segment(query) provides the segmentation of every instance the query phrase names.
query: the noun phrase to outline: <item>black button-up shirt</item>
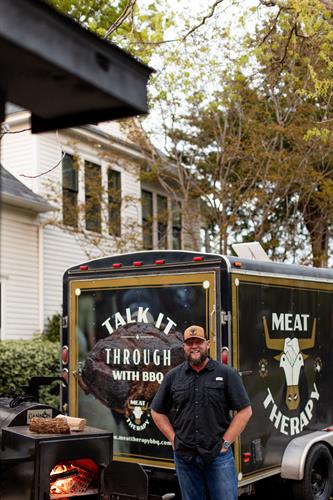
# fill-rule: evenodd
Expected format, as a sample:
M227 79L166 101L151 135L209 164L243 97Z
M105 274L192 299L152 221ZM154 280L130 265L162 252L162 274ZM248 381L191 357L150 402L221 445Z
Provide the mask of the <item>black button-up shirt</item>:
M159 413L168 414L176 433L175 442L175 451L186 460L191 460L196 454L200 455L203 461L207 463L217 457L222 447L222 439L231 421L230 410L238 411L250 405L249 399L239 374L233 368L210 359L205 368L199 372L194 371L187 361L176 367L167 373L151 405L152 409Z

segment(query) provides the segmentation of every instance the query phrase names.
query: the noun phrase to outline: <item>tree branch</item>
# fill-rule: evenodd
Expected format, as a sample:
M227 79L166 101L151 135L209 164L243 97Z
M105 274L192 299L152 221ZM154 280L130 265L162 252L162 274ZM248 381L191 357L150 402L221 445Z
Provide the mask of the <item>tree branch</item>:
M128 0L128 2L125 7L123 11L113 24L112 23L108 29L106 31L104 38L105 38L109 37L112 33L118 29L118 28L126 19L128 17L132 14L134 7L136 3L136 0Z
M191 29L183 36L182 40L185 41L187 37L188 37L195 31L200 27L204 25L207 19L211 18L214 14L217 5L223 2L223 0L216 0L212 6L210 11L207 15L203 17L202 21Z

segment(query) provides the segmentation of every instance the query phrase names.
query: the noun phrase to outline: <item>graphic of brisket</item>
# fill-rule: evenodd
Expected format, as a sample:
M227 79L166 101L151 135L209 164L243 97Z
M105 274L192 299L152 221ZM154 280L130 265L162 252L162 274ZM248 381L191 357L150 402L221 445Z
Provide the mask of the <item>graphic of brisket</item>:
M129 414L128 405L130 401L137 400L151 401L160 385L153 375L158 372L164 374L184 360L183 343L183 337L181 333L173 331L166 334L151 324L139 323L141 324L128 324L119 328L108 337L98 341L94 347L89 353L85 362L79 382L83 390L94 395L99 401L112 410L125 416Z

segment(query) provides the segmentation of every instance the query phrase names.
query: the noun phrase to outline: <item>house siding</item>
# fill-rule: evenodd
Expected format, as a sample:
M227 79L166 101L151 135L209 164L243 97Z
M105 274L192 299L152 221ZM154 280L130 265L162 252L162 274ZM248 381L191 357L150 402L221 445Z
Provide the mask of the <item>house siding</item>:
M34 160L35 146L35 136L32 136L29 131L18 132L27 127L23 125L16 125L10 127L10 132L3 136L1 143L1 161L4 167L24 184L32 190L36 192L36 181L32 178L36 173L36 164Z
M87 257L82 249L75 240L75 236L65 233L61 230L54 227L45 227L43 234L43 248L44 270L43 282L44 296L44 318L46 319L57 313L61 313L62 309L62 277L67 268L87 260Z
M139 165L137 161L143 158L137 145L128 143L131 133L126 132L123 124L112 122L96 126L62 130L56 133L46 133L33 136L29 131L5 135L2 141L2 160L3 166L36 193L42 196L55 207L55 210L36 216L20 213L21 220L16 219L13 223L13 210L10 218L6 215L1 231L6 259L5 267L1 269L9 278L4 277L5 303L3 308L5 316L2 331L7 338L29 338L36 332L41 330L49 317L62 311L62 276L67 268L88 260L117 253L128 252L142 249L141 183L138 174ZM91 161L101 166L102 178L107 185L107 170L111 168L121 173L122 206L121 213L121 238L114 238L108 234L107 210L105 210L106 218L102 219L101 234L85 231L84 209L79 215L79 227L83 232L62 226L62 156L64 152L77 156L80 162L78 204L84 204L85 198L84 161ZM11 131L18 131L29 127L28 121L22 115L15 117L9 117ZM182 248L193 248L192 240L183 228L182 235ZM166 195L159 185L152 185L150 190ZM27 268L20 262L25 262L29 264ZM106 192L102 195L107 203ZM171 230L168 242L172 241ZM104 134L110 134L108 140Z
M1 263L0 276L2 287L2 311L3 315L1 333L1 340L7 340L29 338L40 331L39 316L39 281L38 250L39 224L35 214L4 205L1 211L1 236L0 247Z

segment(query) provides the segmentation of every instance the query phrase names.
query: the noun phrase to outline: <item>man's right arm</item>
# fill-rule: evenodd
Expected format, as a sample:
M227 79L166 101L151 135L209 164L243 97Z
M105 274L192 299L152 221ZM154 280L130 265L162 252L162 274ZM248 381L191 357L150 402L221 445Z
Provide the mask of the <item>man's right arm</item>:
M152 417L155 424L163 435L169 440L171 444L173 449L174 449L174 444L175 432L167 415L158 412L152 409L151 412Z

